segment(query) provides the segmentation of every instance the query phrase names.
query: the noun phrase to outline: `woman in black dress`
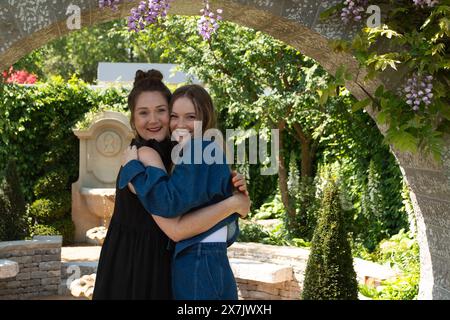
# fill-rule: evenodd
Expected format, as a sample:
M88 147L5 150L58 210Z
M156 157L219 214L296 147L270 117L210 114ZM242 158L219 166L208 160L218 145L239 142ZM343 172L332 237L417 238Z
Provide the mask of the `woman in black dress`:
M136 196L127 188L120 189L117 185L122 168L117 178L115 208L101 252L98 266L95 286L93 296L93 300L116 299L172 299L171 284L171 259L173 254L171 240L161 229L152 217L144 208ZM171 96L171 91L162 83L162 74L158 71L152 70L148 72L137 71L133 88L128 99L128 104L131 111L131 126L136 132L136 139L131 143L137 147L146 146L152 147L159 153L166 169L169 173L172 162L170 158L172 143L168 138L169 132L169 111L168 106ZM235 195L219 203L198 210L173 219L165 219L163 225L159 219L158 222L164 230L173 240L177 241L191 237L207 230L232 213L237 212L243 215L247 215L248 204L246 198L239 195ZM242 181L236 181L235 186L242 185Z

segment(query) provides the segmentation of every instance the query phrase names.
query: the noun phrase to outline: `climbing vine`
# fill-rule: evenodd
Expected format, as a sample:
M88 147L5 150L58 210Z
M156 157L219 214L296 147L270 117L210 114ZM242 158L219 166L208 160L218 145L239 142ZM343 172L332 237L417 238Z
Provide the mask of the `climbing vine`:
M344 24L366 23L364 18L370 18L365 9L376 4L381 12L381 23L376 26L366 26L350 41L340 40L332 42L333 48L338 51L352 52L361 66L367 70L366 80L374 78L384 71L390 68L402 75L401 83L393 90L380 84L374 95L355 104L352 110L358 110L371 105L377 112L377 119L380 124L387 126L385 141L400 150L416 152L422 150L434 156L436 160L442 159L443 133L450 133L450 24L450 0L433 1L429 0L379 0L375 1L355 0L347 0L321 14L324 20L334 14L340 15ZM336 85L342 85L352 77L341 67L336 74L335 81L328 86L328 92L335 90Z

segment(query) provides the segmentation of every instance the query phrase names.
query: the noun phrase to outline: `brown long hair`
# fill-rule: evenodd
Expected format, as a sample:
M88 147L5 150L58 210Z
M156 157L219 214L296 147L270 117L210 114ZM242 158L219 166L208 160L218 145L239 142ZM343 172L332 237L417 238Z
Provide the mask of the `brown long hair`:
M172 94L169 88L162 82L163 76L161 72L154 69L152 69L146 72L139 70L136 73L134 82L133 87L128 97L128 107L131 113L130 122L131 127L135 132L134 116L136 104L137 99L141 93L146 92L160 92L167 101L168 105L172 98ZM136 132L136 138L139 138L138 134Z
M199 120L202 121L202 129L204 133L207 129L216 128L217 119L215 110L212 99L209 94L202 86L194 84L185 85L176 89L173 94L170 102L169 109L172 110L174 102L178 99L184 97L190 99L193 104L195 108L196 114Z
M217 117L216 113L211 96L209 94L202 86L194 84L185 85L176 89L173 94L170 103L169 108L171 112L174 102L178 99L184 97L190 99L194 106L198 120L202 120L202 131L203 135L208 129L216 129L217 123ZM221 147L224 151L227 158L227 162L229 167L231 168L231 161L230 157L231 153L229 152L228 147L223 138L219 141L215 141L219 147Z

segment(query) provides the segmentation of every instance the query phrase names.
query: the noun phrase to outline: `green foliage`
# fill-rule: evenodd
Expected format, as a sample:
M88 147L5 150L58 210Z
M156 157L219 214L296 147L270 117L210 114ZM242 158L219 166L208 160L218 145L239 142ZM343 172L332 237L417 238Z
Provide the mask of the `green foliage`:
M285 209L283 204L281 200L281 196L277 189L277 193L268 198L266 202L259 207L251 217L258 220L266 219L270 219L281 218L285 215Z
M244 221L240 220L240 233L238 237L237 241L242 242L254 242L272 245L285 246L310 247L311 244L303 239L299 238L289 238L286 230L283 223L279 223L275 225L272 229L268 230L259 224L254 221Z
M450 15L450 7L447 2L443 1L433 7L420 8L411 1L381 1L390 7L384 11L388 13L383 19L383 25L372 28L364 28L351 42L339 41L334 42L335 49L351 52L358 60L361 66L367 69L367 79L372 79L387 69L398 71L402 75L401 79L407 79L414 73L433 76L433 103L427 107L421 106L419 110L415 111L406 103L406 99L400 94L394 91L405 83L393 83L393 89L389 90L380 85L374 97L369 96L372 107L378 112L377 120L382 124L386 124L388 128L385 142L393 145L398 150L416 152L421 149L426 153L433 155L436 160L440 160L443 148L442 134L450 131L450 115L449 111L450 99L448 88L450 84L449 70L450 66L450 31L449 27ZM354 107L355 111L368 104L369 100L365 100Z
M389 263L391 267L401 272L399 276L394 279L383 281L381 286L377 290L367 286L363 286L362 291L365 295L374 299L391 300L412 300L417 298L419 288L420 272L419 249L418 243L412 233L401 231L389 239L383 240L379 245L375 253L376 262L381 263Z
M70 213L71 205L71 195L68 191L61 192L53 191L60 194L53 196L49 199L45 198L40 198L32 203L30 207L30 216L34 218L40 222L48 222L55 221L61 218Z
M70 217L65 217L64 219L56 221L51 223L45 224L36 224L31 227L31 236L40 235L61 235L63 238L63 245L68 245L73 243L74 236L75 232L75 227Z
M67 186L69 178L65 169L61 167L61 169L49 173L43 177L37 180L34 186L33 190L34 196L38 198L56 193L60 190L63 190Z
M325 188L321 211L319 215L319 221L313 237L311 250L305 273L304 289L301 297L306 300L328 300L357 299L357 295L358 291L357 286L356 275L353 265L353 260L343 211L340 204L339 190L336 182L331 179Z
M73 224L71 220L71 185L78 178L79 160L79 141L73 133L72 128L83 119L89 110L107 110L109 105L114 110L124 110L126 105L127 90L123 89L106 88L105 90L92 90L83 82L73 78L67 83L60 78L53 78L49 83L28 87L12 85L1 86L3 93L0 97L0 113L5 116L0 118L0 132L3 142L0 146L0 163L12 157L17 159L18 182L23 186L26 202L30 204L29 210L32 230L42 230L46 228L47 232L56 232L63 235L65 244L73 241Z
M98 62L166 62L159 59L158 50L152 50L147 47L143 50L133 41L134 35L126 31L126 20L122 19L82 29L60 38L51 42L18 61L14 66L16 68L25 69L38 75L38 78L43 81L48 81L53 76L60 76L68 80L75 74L86 82L93 83L97 77Z
M350 231L355 242L362 242L369 251L373 251L381 240L399 232L399 230L408 226L408 216L405 212L405 207L401 188L403 179L397 162L387 146L383 144L383 137L378 131L375 124L366 112L360 111L352 113L338 106L341 112L334 114L335 121L339 124L334 132L325 132L322 139L323 148L318 151L318 172L316 180L324 180L320 177L328 165L335 162L339 163L336 174L341 176L343 208L349 212L349 216L354 217L349 222ZM351 99L344 98L345 105L351 104ZM320 189L316 197L320 198Z
M260 171L262 167L261 163L253 165L251 163L248 167L248 189L250 197L252 200L252 210L256 210L262 206L265 202L267 198L271 196L276 190L278 185L278 175L261 175Z
M25 202L22 191L17 176L15 161L13 160L9 160L4 169L0 173L0 241L20 240L24 239L28 232Z
M84 119L86 113L91 110L125 110L127 93L125 89L106 88L105 90L92 90L85 83L74 78L68 84L60 78L53 78L50 82L30 87L8 85L4 87L4 92L0 99L0 113L5 116L0 118L0 133L4 143L0 148L0 161L5 162L10 156L17 159L18 174L27 202L34 200L33 188L37 180L51 172L58 170L68 176L68 183L72 183L78 178L79 141L72 131L76 124ZM66 190L70 190L70 186L66 185Z
M5 116L0 123L2 137L5 143L0 149L0 160L13 155L17 160L19 178L24 188L26 200L30 202L33 198L33 187L36 181L47 173L64 164L70 181L74 181L78 174L78 140L71 129L78 120L94 104L92 92L84 83L73 80L68 84L59 78L55 78L49 84L27 87L10 85L5 87L5 92L1 98L0 105L0 112Z
M31 205L29 209L29 215L33 221L32 232L45 232L40 235L51 235L52 232L63 236L63 244L73 243L73 232L74 226L71 220L71 209L72 205L71 196L71 191L67 190L70 185L68 182L68 176L64 168L60 167L54 171L50 172L43 177L37 180L33 188L36 199Z
M265 239L269 237L269 234L264 230L262 226L251 222L243 223L240 220L240 231L239 235L237 239L238 242L261 242Z
M312 177L304 176L300 176L294 154L292 154L290 158L290 165L288 185L290 198L294 203L294 207L296 212L295 221L289 221L289 215L284 215L285 223L285 227L288 231L288 238L301 238L310 241L316 225L317 215L320 204L320 199L316 197L316 187L314 179ZM293 228L289 226L296 226Z
M97 99L99 104L97 104L87 112L83 116L75 125L74 128L77 130L83 130L87 129L97 115L102 112L107 111L114 111L123 113L129 117L130 117L130 113L128 109L127 99L129 92L130 88L124 87L106 87L106 88L97 90L94 92L96 101Z

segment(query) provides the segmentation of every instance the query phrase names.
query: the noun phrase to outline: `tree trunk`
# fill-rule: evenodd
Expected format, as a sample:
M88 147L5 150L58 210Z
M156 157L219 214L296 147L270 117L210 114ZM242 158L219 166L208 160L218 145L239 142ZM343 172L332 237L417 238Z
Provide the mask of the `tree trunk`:
M315 146L315 141L309 136L304 133L299 123L295 123L293 126L301 145L301 177L313 177L313 164L315 156L316 147Z
M296 212L289 195L288 184L288 173L286 169L285 160L283 153L284 148L283 139L283 133L285 129L286 124L284 120L278 123L279 135L279 145L280 149L279 158L279 185L282 201L286 210L288 215L288 219L290 227L294 227L293 223L295 220Z
M312 177L313 175L313 156L314 156L311 149L311 140L301 141L301 177Z

